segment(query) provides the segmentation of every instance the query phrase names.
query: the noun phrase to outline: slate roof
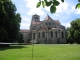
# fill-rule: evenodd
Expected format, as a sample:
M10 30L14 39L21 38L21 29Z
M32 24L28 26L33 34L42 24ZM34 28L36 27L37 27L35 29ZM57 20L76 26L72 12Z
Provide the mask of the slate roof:
M60 24L59 25L61 24L59 20L54 20L56 24Z
M53 20L48 14L44 20Z
M53 20L48 14L44 20ZM54 19L55 23L60 25L61 24L59 20L55 20Z

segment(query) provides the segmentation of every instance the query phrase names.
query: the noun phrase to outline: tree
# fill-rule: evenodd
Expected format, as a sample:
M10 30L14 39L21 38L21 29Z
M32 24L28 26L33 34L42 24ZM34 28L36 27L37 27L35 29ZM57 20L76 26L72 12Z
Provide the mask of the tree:
M44 1L39 0L39 1L36 6L37 8L40 7L41 3L44 9L46 7L44 6L50 7L50 11L51 13L55 13L56 11L56 6L57 6L61 3L59 1L55 0L42 0ZM79 3L75 6L76 10L78 8L79 10L80 6L80 0L78 0ZM64 4L64 0L60 0L63 2Z
M2 34L2 37L0 37L0 42L13 42L17 40L19 35L20 26L21 18L19 13L16 13L16 9L17 10L15 6L15 4L13 4L11 0L0 0L0 34Z
M20 32L19 35L18 43L23 43L24 42L23 37L23 36Z
M68 30L68 34L67 38L70 43L74 43L75 42L79 44L80 44L80 18L78 18L74 20L70 23L71 25L70 29L69 27Z

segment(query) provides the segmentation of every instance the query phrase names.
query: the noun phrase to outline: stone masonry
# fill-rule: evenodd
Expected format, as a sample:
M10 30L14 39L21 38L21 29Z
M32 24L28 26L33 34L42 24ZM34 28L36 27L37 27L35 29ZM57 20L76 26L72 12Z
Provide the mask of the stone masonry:
M66 33L65 26L61 25L60 21L58 20L53 20L48 14L46 17L43 21L40 21L40 16L36 14L32 16L31 25L30 26L30 30L26 30L26 32L24 33L23 32L24 30L19 31L23 34L24 37L24 34L26 33L26 36L24 40L24 43L28 43L26 42L30 40L31 43L46 44L59 44L66 43Z

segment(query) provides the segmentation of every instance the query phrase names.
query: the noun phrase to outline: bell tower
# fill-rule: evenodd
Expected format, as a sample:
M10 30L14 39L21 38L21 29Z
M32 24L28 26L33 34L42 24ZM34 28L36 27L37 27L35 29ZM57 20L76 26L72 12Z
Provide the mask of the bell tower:
M36 14L35 13L32 17L32 21L38 22L39 20L40 22L40 16Z
M32 30L36 28L35 26L36 26L39 21L40 23L40 16L36 14L35 13L32 17L30 28L30 30Z

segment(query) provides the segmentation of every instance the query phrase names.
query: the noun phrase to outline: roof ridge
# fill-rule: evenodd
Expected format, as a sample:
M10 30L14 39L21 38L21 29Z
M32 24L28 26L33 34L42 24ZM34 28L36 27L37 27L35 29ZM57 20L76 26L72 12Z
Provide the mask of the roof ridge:
M43 20L54 20L47 14L46 18Z

